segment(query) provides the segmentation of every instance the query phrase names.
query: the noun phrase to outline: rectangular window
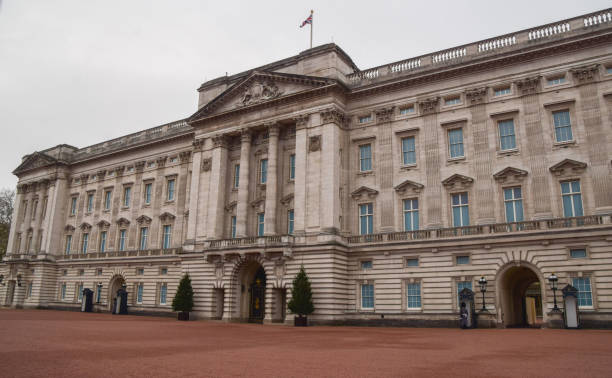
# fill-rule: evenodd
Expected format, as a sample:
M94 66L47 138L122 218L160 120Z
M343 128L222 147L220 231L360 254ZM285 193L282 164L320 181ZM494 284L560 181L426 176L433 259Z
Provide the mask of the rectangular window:
M294 211L295 210L292 209L288 210L288 234L291 235L293 234L294 230Z
M363 270L367 270L372 269L373 265L372 261L370 260L364 260L366 261L361 261L361 269Z
M66 241L65 250L65 254L70 254L72 241L72 235L66 235Z
M151 202L152 187L152 183L147 183L145 184L144 193L144 203L146 204L150 204Z
M460 104L461 102L460 96L455 96L457 97L453 97L447 98L445 100L445 104L446 106Z
M565 76L561 76L559 77L547 79L547 83L549 86L562 84L566 82L566 80Z
M572 279L572 284L578 291L578 303L579 307L591 307L593 306L591 285L590 278L586 277L577 277Z
M289 157L289 178L290 180L294 180L295 178L295 154L291 154Z
M418 267L419 265L419 263L418 258L407 258L406 261L406 266L409 267Z
M505 87L503 87L495 89L494 92L494 96L500 96L508 94L512 93L511 92L511 87L509 86Z
M516 138L515 134L514 121L513 119L498 121L499 134L500 138L500 148L502 151L507 150L511 150L516 148Z
M107 232L108 231L102 231L100 234L100 241L99 252L105 252L106 250Z
M160 274L163 275L167 275L168 271L168 268L164 267L163 266L160 270Z
M167 200L169 201L173 201L175 197L175 179L169 179L167 182Z
M232 216L231 219L231 230L230 232L231 238L236 238L236 223L237 221L236 216Z
M399 111L400 115L405 115L409 114L414 113L415 109L413 105L405 107L399 109L401 110Z
M83 298L83 283L79 283L77 286L76 291L77 289L77 298L78 302L82 302Z
M456 265L465 265L470 263L470 259L469 255L463 255L461 256L456 256Z
M140 240L139 249L141 250L145 250L147 247L148 231L148 227L142 227L140 230Z
M362 235L373 234L373 203L368 203L366 204L360 204L359 207L360 234Z
M160 286L160 296L159 300L160 304L165 305L167 302L167 283L162 283Z
M124 190L124 199L123 203L124 207L128 207L130 206L131 194L131 187L125 187Z
M610 67L606 67L606 73L608 74L612 74L612 66Z
M448 131L449 144L449 148L450 158L457 158L464 157L463 134L462 127L457 129L453 129Z
M571 249L570 252L570 257L573 258L585 258L587 257L586 250L584 249Z
M125 251L127 243L127 231L126 229L122 229L120 230L119 243L119 251Z
M83 236L81 252L84 254L87 253L88 245L88 241L89 235L88 233L84 233Z
M61 288L61 300L65 300L66 298L66 291L67 287L66 283L62 283Z
M371 144L365 144L367 145L363 145L359 146L360 158L360 171L362 172L371 171L372 169L372 155Z
M263 236L264 234L264 225L265 213L258 213L257 216L257 236Z
M506 216L506 222L521 222L524 220L523 211L522 192L521 187L516 187L514 188L508 188L504 189L504 201Z
M452 202L453 226L456 227L468 226L469 224L468 194L465 193L452 194Z
M171 246L171 225L164 225L163 228L163 241L162 248L165 249L169 249Z
M374 285L370 284L362 284L361 287L361 308L364 309L373 309L374 307Z
M144 287L143 283L139 283L137 286L137 302L138 304L142 304L143 300L143 293Z
M144 275L144 268L137 268L136 270L136 274L139 275Z
M414 135L409 137L401 138L402 146L402 164L407 165L416 164L415 140Z
M418 199L404 199L403 202L404 227L404 231L415 231L419 229L419 220Z
M91 192L87 197L87 212L92 212L93 210L94 196Z
M370 115L366 115L368 116L362 116L358 118L358 123L366 123L372 121L372 116Z
M421 296L420 283L408 283L406 288L407 298L407 309L416 309L421 308Z
M103 270L101 269L97 269L96 271L96 275L101 276L103 272Z
M97 284L96 293L96 301L97 303L101 303L102 289L103 285L100 283Z
M472 290L472 282L470 281L461 281L457 282L457 299L458 307L460 307L461 299L460 301L459 293L465 288Z
M565 142L573 140L569 110L563 110L561 111L553 112L553 116L555 131L555 136L556 142Z
M32 282L29 282L27 286L26 298L30 298L32 296L33 284Z
M239 186L240 164L236 164L234 167L234 188L238 188Z
M77 197L72 197L71 199L71 203L70 214L72 215L76 215L77 207Z
M581 195L580 183L579 179L574 181L570 181L562 182L561 185L562 199L563 205L564 217L571 217L584 216L583 211Z
M104 208L106 210L110 210L111 208L111 199L112 193L109 189L108 191L105 191Z
M266 159L261 159L260 164L260 182L261 184L265 184L267 181L267 176L268 160Z

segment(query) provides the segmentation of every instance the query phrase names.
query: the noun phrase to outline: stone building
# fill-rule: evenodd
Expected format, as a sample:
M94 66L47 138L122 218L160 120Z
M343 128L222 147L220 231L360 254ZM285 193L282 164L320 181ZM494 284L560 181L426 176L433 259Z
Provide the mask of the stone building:
M292 280L302 263L312 282L316 311L309 319L318 324L397 324L456 325L459 311L458 291L468 287L476 293L476 310L486 306L479 319L482 326L548 325L559 319L553 308L554 294L547 278L556 273L559 289L569 284L578 289L581 321L586 326L610 326L612 318L612 10L606 10L361 71L343 50L331 43L249 71L208 81L199 87L199 109L189 118L83 148L61 145L26 155L14 173L20 178L7 255L0 266L0 302L7 306L58 308L79 307L83 287L94 290L95 310L107 312L118 288L127 287L130 312L171 312L170 303L182 274L192 275L196 318L273 322L292 321L286 310ZM483 296L477 283L483 276L489 283ZM562 295L554 296L563 309Z

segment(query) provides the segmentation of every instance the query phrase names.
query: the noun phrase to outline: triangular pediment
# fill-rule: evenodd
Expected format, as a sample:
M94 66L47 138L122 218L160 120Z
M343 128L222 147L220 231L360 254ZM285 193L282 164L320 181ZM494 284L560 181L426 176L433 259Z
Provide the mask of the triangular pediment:
M365 197L372 198L376 196L379 192L376 190L369 188L365 186L362 186L357 189L351 193L351 197L354 199L360 199Z
M17 175L22 173L28 171L40 168L57 164L58 160L40 152L34 152L27 157L13 172L13 174Z
M424 185L421 184L410 180L405 180L405 181L394 187L394 188L397 192L401 194L412 191L412 192L417 193L421 191L423 189Z
M280 201L281 203L285 205L289 205L294 198L294 194L292 193L289 194L283 197Z
M587 166L587 164L582 162L571 159L564 159L564 160L556 164L549 168L549 170L557 175L561 175L565 173L579 173L583 171Z
M497 180L501 181L509 179L519 179L519 180L526 176L528 173L527 171L517 168L509 166L505 168L498 172L493 175L494 179Z
M217 114L226 113L239 109L252 107L265 103L292 96L315 89L331 85L336 85L339 83L334 79L302 75L254 70L242 80L233 85L200 109L190 117L189 122L193 122Z
M175 215L172 214L168 212L163 212L159 217L162 222L172 221L176 218Z
M140 224L150 224L152 220L151 218L145 215L142 215L137 218L136 217L136 221Z
M106 228L110 226L110 224L109 222L105 220L102 220L97 223L98 228L99 227L102 228Z
M466 187L472 184L474 180L470 177L459 174L454 174L441 182L446 187L450 188L457 187Z
M82 231L86 232L92 229L92 225L86 222L83 222L79 227Z
M125 227L129 225L130 223L131 222L127 219L122 217L116 221L120 228L121 227Z

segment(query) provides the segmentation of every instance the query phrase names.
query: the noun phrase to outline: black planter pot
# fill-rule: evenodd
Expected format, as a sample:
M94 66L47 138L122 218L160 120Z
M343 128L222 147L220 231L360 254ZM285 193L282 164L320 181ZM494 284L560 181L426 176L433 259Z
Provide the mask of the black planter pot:
M189 312L178 312L178 320L181 321L188 321L189 319Z
M294 318L294 326L297 327L307 327L307 317L303 316L297 316L295 317Z

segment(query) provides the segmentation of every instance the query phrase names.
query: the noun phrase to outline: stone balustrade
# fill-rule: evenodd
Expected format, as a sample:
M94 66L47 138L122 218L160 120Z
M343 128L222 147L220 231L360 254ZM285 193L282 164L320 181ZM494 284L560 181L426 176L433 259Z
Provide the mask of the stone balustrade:
M180 254L183 250L180 248L173 248L171 249L161 249L139 250L118 251L98 252L94 252L82 254L82 253L67 254L55 256L55 260L69 260L92 259L118 258L131 257L144 257L167 256L172 256Z

